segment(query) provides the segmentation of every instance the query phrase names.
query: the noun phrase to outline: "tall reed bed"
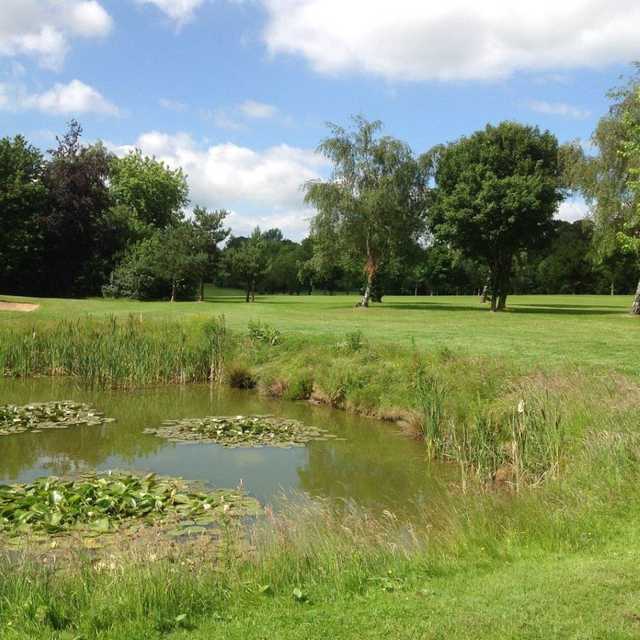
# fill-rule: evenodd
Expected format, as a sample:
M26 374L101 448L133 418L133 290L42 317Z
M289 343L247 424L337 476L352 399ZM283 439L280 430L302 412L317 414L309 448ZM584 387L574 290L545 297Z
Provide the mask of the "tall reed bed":
M0 371L9 376L73 376L90 386L127 388L143 385L213 381L219 380L223 377L225 356L230 347L230 339L223 317L211 319L200 331L188 330L178 323L145 323L140 316L131 316L123 322L114 318L104 321L87 319L60 322L54 325L39 325L16 334L14 330L0 329Z
M461 466L464 483L470 474L483 481L493 481L499 484L508 484L517 489L524 484L537 484L550 477L557 477L568 450L567 421L571 419L561 411L562 397L546 388L531 385L520 387L516 394L510 394L506 401L478 402L460 419L447 406L449 395L437 372L418 362L414 373L415 405L418 412L417 426L419 434L425 440L429 458L455 461Z

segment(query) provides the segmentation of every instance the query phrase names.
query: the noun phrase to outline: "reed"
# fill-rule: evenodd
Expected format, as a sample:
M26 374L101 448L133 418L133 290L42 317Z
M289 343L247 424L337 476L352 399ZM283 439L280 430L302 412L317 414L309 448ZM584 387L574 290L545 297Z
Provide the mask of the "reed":
M144 322L141 317L132 315L122 322L112 318L106 321L84 320L62 321L52 325L42 325L18 332L0 328L0 368L4 374L23 377L34 376L71 376L79 378L83 384L94 387L130 387L161 384L216 381L223 377L225 353L230 348L224 318L215 318L198 331L188 331L178 323L160 323Z

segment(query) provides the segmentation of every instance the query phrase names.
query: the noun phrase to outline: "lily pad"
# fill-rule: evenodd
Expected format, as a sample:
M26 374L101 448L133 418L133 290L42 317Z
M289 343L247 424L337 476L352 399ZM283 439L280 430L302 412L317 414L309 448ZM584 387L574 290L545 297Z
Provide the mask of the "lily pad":
M284 447L305 446L309 441L334 439L337 437L323 429L307 425L297 420L266 415L251 415L247 416L210 416L202 418L191 418L165 421L160 427L147 429L143 432L180 443L190 442L213 443L229 447L250 447L269 446Z
M0 436L5 436L27 432L40 432L46 429L65 429L73 426L82 425L94 426L114 421L114 418L108 418L87 404L70 401L52 401L54 402L35 403L24 405L0 405Z
M186 533L193 534L222 521L254 514L260 509L257 501L236 490L198 490L181 479L161 477L151 474L144 476L125 473L87 474L74 479L63 479L55 477L41 478L27 484L0 485L0 535L10 536L42 534L54 535L81 532L86 536L105 535L125 528L132 529L141 524L163 525L175 529L184 529Z

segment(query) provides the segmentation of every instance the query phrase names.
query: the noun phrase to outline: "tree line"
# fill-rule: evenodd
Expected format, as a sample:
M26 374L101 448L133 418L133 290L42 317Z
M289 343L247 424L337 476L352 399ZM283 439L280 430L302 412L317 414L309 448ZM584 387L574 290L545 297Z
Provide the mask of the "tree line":
M417 157L404 142L381 134L382 123L355 116L349 129L334 125L318 149L334 167L329 178L304 184L306 202L315 209L309 236L299 243L285 238L279 229L255 230L247 237L232 235L226 224L228 212L191 205L185 174L135 150L119 158L100 143L82 144L82 128L75 120L46 155L21 136L0 138L0 290L7 293L49 296L103 295L141 299L203 299L205 282L243 289L248 303L260 292L293 294L359 290L361 307L380 300L386 292L421 294L480 293L494 311L504 310L508 293L628 293L638 283L633 311L640 314L640 79L637 73L622 87L611 92L611 109L598 123L588 154L578 142L560 145L552 133L511 121L493 125L450 143L436 146ZM590 219L569 223L553 219L562 200L581 193L593 213Z

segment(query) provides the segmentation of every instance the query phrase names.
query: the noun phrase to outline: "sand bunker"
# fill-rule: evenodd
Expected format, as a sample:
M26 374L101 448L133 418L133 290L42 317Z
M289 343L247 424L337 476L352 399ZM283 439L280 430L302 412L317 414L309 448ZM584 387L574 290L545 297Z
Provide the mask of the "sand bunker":
M35 310L39 308L40 304L22 303L0 301L0 311L13 311L30 312Z

